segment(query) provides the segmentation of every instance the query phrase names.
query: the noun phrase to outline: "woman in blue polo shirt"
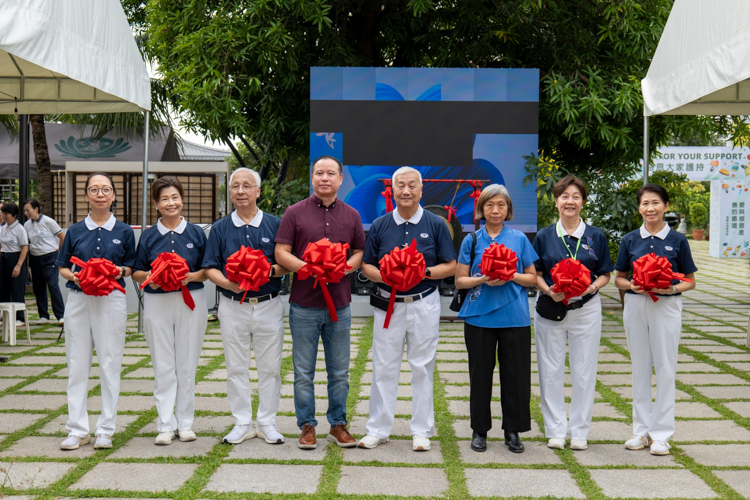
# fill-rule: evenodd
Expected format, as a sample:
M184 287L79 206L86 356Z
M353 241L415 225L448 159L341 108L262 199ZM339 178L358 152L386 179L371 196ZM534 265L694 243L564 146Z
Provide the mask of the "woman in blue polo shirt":
M0 208L0 214L5 224L0 230L0 302L23 302L27 275L26 261L29 245L28 236L24 228L17 220L19 213L18 205L10 202L3 204ZM16 318L16 327L25 326L23 313L18 310Z
M675 430L675 384L678 350L681 333L681 319L682 303L680 294L694 288L696 283L694 274L697 270L686 237L670 228L664 220L664 214L669 208L669 196L662 186L655 184L645 184L637 194L638 208L644 222L640 228L623 236L615 266L616 273L615 284L618 289L626 291L624 303L623 320L632 362L633 396L633 437L624 444L627 449L638 450L649 446L652 455L668 455L670 447L668 443ZM691 281L685 282L674 280L669 288L652 290L659 300L654 302L646 291L631 282L632 263L639 258L650 253L666 257L672 266L672 271L684 274ZM652 367L655 371L657 388L655 401L652 405L651 381Z
M72 270L71 256L86 262L91 258L106 258L121 269L116 277L121 286L125 287L124 278L130 275L135 261L135 242L132 227L116 219L112 212L116 195L111 175L104 173L93 173L86 179L85 198L91 209L87 217L69 228L56 262L61 276L68 280L66 286L69 290L65 312L65 345L69 376L67 393L69 418L66 425L69 435L61 444L61 449L73 450L90 442L88 415L86 409L89 373L95 348L100 372L102 411L96 425L96 440L94 448L112 448L120 386L120 376L126 331L127 313L125 294L115 289L108 296L90 296L83 293L79 286L77 272Z
M181 441L192 441L197 438L192 429L195 405L195 376L207 324L207 309L204 285L206 274L201 265L204 254L207 239L202 229L194 224L187 222L181 215L184 194L183 187L179 180L171 177L161 177L152 184L152 200L161 217L157 223L144 231L139 241L135 266L134 279L139 283L144 281L151 275L151 263L162 253L175 253L187 261L189 272L183 283L189 290L195 305L193 311L186 305L180 291L166 292L152 282L144 289L144 331L151 353L155 373L154 386L154 397L158 413L156 445L169 445L176 435Z
M477 240L472 257L473 236L469 234L462 242L457 266L456 285L457 289L470 289L458 317L464 320L465 341L469 357L471 426L473 431L471 446L474 451L482 452L486 450L486 436L492 425L490 406L492 394L492 381L496 358L499 363L501 392L502 424L506 444L512 452L520 453L525 450L517 433L531 430L530 411L531 333L527 294L524 288L534 286L536 282L534 263L538 257L527 237L521 232L504 226L505 221L513 220L513 208L510 196L504 185L492 184L485 188L477 201L476 218L485 220L485 225L476 234ZM492 280L480 273L479 267L483 253L493 242L504 245L518 255L517 272L511 281Z
M542 413L544 417L545 433L550 448L563 449L568 430L571 436L570 449L585 450L592 418L602 320L602 309L598 290L608 283L613 269L606 237L598 228L585 224L579 215L588 198L585 183L570 174L555 184L553 192L559 215L559 221L539 231L533 245L540 257L536 264L539 293L534 318ZM579 261L590 270L592 283L581 296L569 299L567 309L562 302L565 293L555 292L550 272L557 263L568 258ZM566 343L569 347L572 390L569 422L566 413L564 391Z

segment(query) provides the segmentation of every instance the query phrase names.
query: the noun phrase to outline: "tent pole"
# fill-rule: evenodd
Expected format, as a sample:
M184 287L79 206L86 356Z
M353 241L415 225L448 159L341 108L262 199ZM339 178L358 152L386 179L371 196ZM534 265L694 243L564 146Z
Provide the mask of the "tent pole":
M649 181L649 165L650 161L649 148L649 116L644 114L644 127L643 160L643 180L645 186Z
M24 203L28 199L30 191L29 188L30 179L29 166L29 115L24 114L19 116L19 188L18 195L19 207L23 207ZM21 224L26 221L22 209L18 219Z
M149 159L148 155L149 141L149 132L150 112L145 110L144 121L144 154L142 184L141 225L141 238L147 226L148 196L148 188L149 184L148 177L148 163ZM138 313L138 333L140 334L144 333L143 326L143 304L142 300L139 300Z

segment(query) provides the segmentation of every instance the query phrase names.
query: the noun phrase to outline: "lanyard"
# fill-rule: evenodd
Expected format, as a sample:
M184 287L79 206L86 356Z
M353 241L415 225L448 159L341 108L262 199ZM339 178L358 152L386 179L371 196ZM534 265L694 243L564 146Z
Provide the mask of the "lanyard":
M573 260L577 260L577 255L581 242L581 238L579 238L576 247L575 255L573 253L568 245L565 240L558 226L558 234L560 237L569 254Z

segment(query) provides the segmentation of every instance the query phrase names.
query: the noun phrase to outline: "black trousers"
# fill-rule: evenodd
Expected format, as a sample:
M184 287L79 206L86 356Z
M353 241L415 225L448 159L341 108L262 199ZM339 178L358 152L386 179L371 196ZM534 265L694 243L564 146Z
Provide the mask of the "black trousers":
M530 327L491 328L478 327L465 323L464 327L466 344L469 360L470 388L470 407L471 427L476 433L485 434L492 428L490 404L492 395L493 375L496 359L499 363L502 418L502 428L509 432L525 432L531 430L530 404L531 360L531 336Z
M20 257L20 252L8 253L2 252L0 255L0 302L24 302L25 285L27 274L27 269L24 261L19 275L15 278L12 277L12 273ZM19 311L16 319L22 321L24 318L23 313Z
M40 318L45 318L50 319L50 315L48 309L47 288L49 288L52 304L52 308L55 315L58 320L64 318L64 304L59 285L58 270L55 266L55 262L58 255L56 251L45 255L37 256L30 255L29 260L32 276L33 289Z

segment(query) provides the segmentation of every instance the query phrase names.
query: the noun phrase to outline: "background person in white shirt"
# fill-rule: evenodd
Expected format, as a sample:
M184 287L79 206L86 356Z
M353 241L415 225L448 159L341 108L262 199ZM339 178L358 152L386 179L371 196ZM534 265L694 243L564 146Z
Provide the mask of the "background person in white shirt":
M28 250L28 237L23 227L17 220L19 212L18 206L14 203L4 203L0 209L0 214L6 223L0 232L0 302L23 302L27 272L25 261ZM18 311L16 321L16 326L24 326L23 313Z
M47 288L49 288L52 304L52 308L56 318L62 325L64 314L64 303L59 286L59 277L55 262L60 248L64 239L64 233L56 221L40 213L40 204L36 199L30 198L23 206L24 213L28 220L23 224L29 239L29 260L32 276L33 291L35 296L39 315L39 323L47 323L50 319L48 307Z

